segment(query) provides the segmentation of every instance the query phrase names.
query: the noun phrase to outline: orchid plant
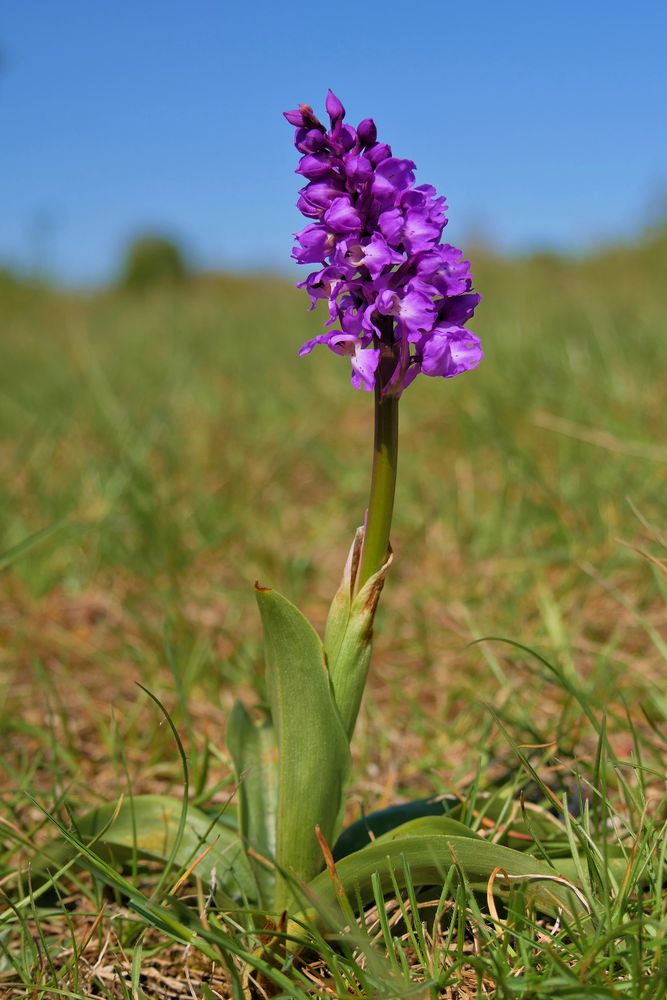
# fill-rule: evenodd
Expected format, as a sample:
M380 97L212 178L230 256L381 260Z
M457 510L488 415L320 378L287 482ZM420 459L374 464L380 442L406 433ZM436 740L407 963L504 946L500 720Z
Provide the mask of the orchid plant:
M296 172L305 179L297 204L309 223L297 234L293 257L302 265L317 265L302 283L314 306L323 299L329 308L325 331L302 345L302 356L319 344L350 360L352 385L374 395L374 444L369 503L364 524L357 530L338 589L331 604L323 640L296 607L270 587L255 585L265 640L267 710L254 712L238 702L227 724L227 744L237 776L237 806L212 814L165 796L144 796L88 814L49 854L51 867L75 854L96 871L103 871L102 848L116 860L125 855L159 857L210 885L221 908L303 940L314 918L340 928L380 891L393 893L410 879L414 886L442 885L453 869L474 889L505 895L518 884L536 908L584 918L589 910L571 857L548 863L534 841L541 817L514 821L515 846L486 840L463 822L458 799L445 797L401 804L342 828L351 766L350 746L368 674L376 609L392 558L389 540L397 472L399 399L419 375L450 378L474 369L483 358L479 339L466 326L480 300L462 251L442 241L446 203L431 185L416 183L414 162L395 157L370 118L350 127L340 100L330 90L326 99L329 127L322 124L308 104L286 113L300 158Z

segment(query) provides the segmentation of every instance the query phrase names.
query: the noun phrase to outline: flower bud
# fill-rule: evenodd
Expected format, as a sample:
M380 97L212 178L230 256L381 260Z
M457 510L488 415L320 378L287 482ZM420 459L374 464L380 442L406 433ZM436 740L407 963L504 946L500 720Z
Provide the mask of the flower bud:
M377 130L373 119L367 118L360 123L357 129L357 135L362 146L372 146L377 140Z
M329 88L325 104L326 110L330 118L332 131L335 131L345 115L345 110L341 102L333 93Z
M384 160L391 157L392 155L391 147L387 144L383 143L376 143L368 149L365 154L373 166L375 167Z
M323 132L324 128L316 117L312 108L310 105L304 103L299 105L298 109L283 112L284 116L289 123L299 128L317 129Z

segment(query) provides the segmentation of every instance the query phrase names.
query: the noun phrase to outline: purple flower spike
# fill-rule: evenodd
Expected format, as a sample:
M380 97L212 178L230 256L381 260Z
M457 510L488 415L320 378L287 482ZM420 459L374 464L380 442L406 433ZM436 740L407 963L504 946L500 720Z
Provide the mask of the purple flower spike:
M325 344L333 353L350 358L353 387L372 391L378 387L383 395L398 395L420 374L450 378L477 367L483 355L479 339L465 327L481 298L473 289L470 265L458 248L440 242L446 222L446 202L431 185L415 185L415 165L411 160L394 157L390 146L377 141L377 130L372 118L363 119L356 130L344 122L345 108L330 89L325 104L331 127L328 132L307 103L283 114L295 130L295 146L302 155L296 171L309 183L299 191L298 208L310 222L297 236L292 255L300 264L322 264L299 285L307 289L313 309L319 299L328 301L328 331L304 343L299 353L306 356L317 345Z

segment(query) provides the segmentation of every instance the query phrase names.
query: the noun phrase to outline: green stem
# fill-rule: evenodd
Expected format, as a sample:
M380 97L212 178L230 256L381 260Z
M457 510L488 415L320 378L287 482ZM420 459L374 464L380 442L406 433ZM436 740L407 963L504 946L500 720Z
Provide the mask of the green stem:
M398 437L398 396L390 395L382 396L380 386L375 387L375 426L373 459L370 494L367 514L366 527L357 586L357 591L379 570L386 560L389 547L389 539L394 502L397 467Z

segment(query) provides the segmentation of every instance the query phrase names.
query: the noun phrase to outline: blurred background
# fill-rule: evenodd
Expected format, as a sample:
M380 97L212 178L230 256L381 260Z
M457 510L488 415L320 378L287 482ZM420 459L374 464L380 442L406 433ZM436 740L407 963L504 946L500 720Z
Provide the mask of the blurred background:
M287 272L290 235L300 222L293 206L298 185L290 131L280 112L303 101L321 107L329 85L341 96L353 123L371 114L397 154L415 159L421 177L447 194L451 207L450 242L482 242L502 251L558 250L579 253L610 240L628 241L664 215L667 204L667 131L664 127L666 11L663 4L641 0L629 10L621 1L547 4L481 2L471 6L423 2L410 9L373 0L362 7L344 0L336 5L200 2L193 7L171 0L93 4L80 0L54 4L25 0L4 4L0 24L0 97L1 157L0 264L83 288L107 283L116 277L128 241L144 232L160 232L176 240L195 268Z
M395 786L452 787L476 767L470 736L489 732L488 700L532 743L547 733L572 754L584 739L576 709L533 678L534 661L512 647L468 646L478 636L499 635L532 645L586 685L590 699L611 700L610 728L630 704L658 708L666 629L662 567L667 459L665 404L667 130L665 126L667 7L654 2L417 4L359 3L89 2L5 2L0 17L0 617L3 714L13 756L22 755L34 786L67 776L78 795L113 794L123 776L108 750L121 733L136 791L179 779L169 735L133 684L139 679L161 694L194 745L219 738L234 691L261 685L261 638L251 590L255 578L283 589L320 626L367 496L371 435L370 398L350 389L348 365L324 351L299 360L298 345L320 331L322 319L293 284L304 276L290 261L291 235L300 225L292 132L280 113L305 100L321 111L328 86L337 91L354 123L370 114L397 155L415 159L419 178L448 196L451 221L445 235L470 255L483 301L473 323L487 354L478 371L446 383L422 378L405 394L394 542L396 561L383 600L372 689L357 741L360 780L370 806ZM107 731L110 703L121 719Z

